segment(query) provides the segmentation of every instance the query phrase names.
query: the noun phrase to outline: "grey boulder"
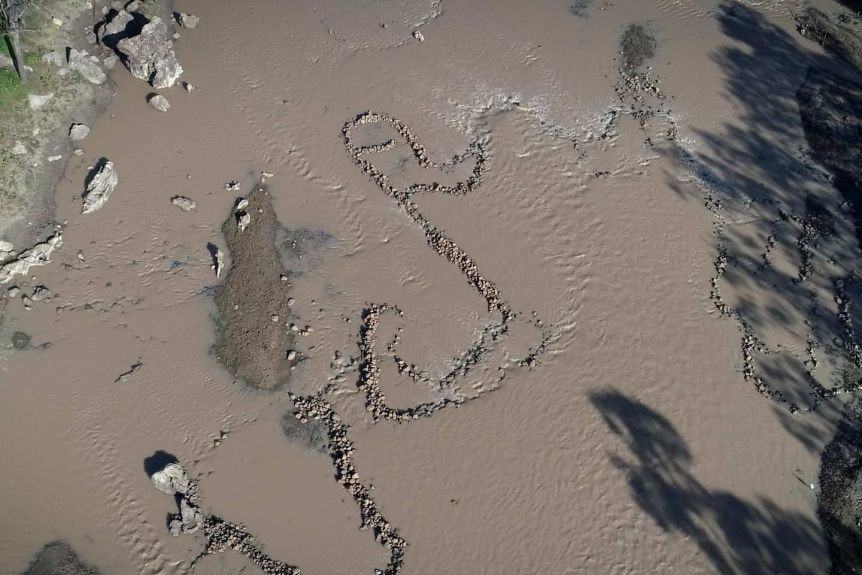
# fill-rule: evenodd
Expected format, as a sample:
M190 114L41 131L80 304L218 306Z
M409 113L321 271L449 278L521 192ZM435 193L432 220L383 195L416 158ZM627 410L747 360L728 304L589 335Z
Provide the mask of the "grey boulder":
M183 69L177 61L168 32L167 26L160 18L156 16L142 28L140 34L119 40L117 44L117 49L125 58L125 63L132 75L138 78L149 82L154 88L166 88L172 86L182 73Z

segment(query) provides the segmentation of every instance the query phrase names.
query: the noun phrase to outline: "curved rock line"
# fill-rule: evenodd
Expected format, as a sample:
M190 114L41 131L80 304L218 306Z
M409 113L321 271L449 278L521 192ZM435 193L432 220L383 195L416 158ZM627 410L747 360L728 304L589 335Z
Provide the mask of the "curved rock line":
M470 348L453 361L453 367L448 373L436 380L425 373L419 371L399 356L393 357L399 372L449 395L408 408L395 408L386 404L385 396L379 385L380 371L380 357L376 350L377 329L382 315L390 311L402 316L401 310L390 304L373 304L364 310L360 338L360 376L356 385L366 395L366 407L376 422L381 419L402 422L430 415L440 409L466 401L452 387L456 379L466 374L485 357L508 330L510 322L517 317L494 283L483 276L474 260L421 213L412 198L415 193L435 192L453 195L463 195L472 191L479 185L487 169L487 158L481 141L474 141L466 152L445 163L437 163L430 160L427 151L404 123L388 115L366 111L346 123L342 131L345 146L356 166L376 184L385 195L392 197L422 230L429 246L439 255L457 267L486 302L488 311L499 315L499 319L488 324ZM365 146L354 146L352 135L356 127L379 123L388 124L403 138L421 168L446 170L472 157L475 162L472 172L467 179L450 186L439 184L414 184L404 189L397 188L366 156L394 149L399 145L392 139L380 144ZM533 367L536 359L545 349L549 335L543 334L542 342L525 357L516 361L516 365ZM392 352L397 344L397 339L389 346Z

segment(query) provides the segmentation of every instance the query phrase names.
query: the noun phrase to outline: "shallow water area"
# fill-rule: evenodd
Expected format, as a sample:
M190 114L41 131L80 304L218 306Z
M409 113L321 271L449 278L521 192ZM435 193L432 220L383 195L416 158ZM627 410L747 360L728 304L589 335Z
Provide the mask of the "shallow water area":
M26 292L47 285L55 296L25 309L20 298L8 300L0 338L26 332L30 344L0 358L0 458L7 462L0 488L0 572L22 573L43 544L60 539L105 574L255 573L257 568L230 549L193 562L205 547L201 534L171 537L166 522L178 503L153 488L143 461L161 449L178 459L199 486L203 510L247 528L267 555L310 573L371 573L386 566L390 553L362 523L360 508L317 438L285 430L282 419L296 409L290 396L320 395L347 426L357 478L406 545L402 573L826 573L830 564L815 513L819 450L829 441L841 404L835 400L796 416L747 381L743 321L770 352L756 354L754 367L806 408L810 382L805 361L814 292L823 360L813 377L827 383L837 371L828 334L840 332L832 278L851 272L858 248L852 240L819 243L811 281L799 283L798 224L778 222L778 209L805 211L805 196L789 193L784 169L797 170L801 189L839 207L837 192L807 169L794 93L808 63L824 62L820 49L795 35L788 4L694 2L402 2L258 2L241 10L223 1L177 0L177 8L201 17L197 30L182 30L175 49L195 92L167 89L171 110L160 114L145 104L151 88L119 68L112 73L119 91L67 168L55 196L64 242L51 261L16 282ZM276 391L256 391L230 375L212 349L219 332L212 250L219 247L232 267L221 226L264 172L278 223L277 245L291 312L271 320L295 336L290 379ZM751 53L764 69L794 52L803 64L778 86L773 111L754 110L740 71ZM619 71L618 39L635 22L656 37L656 56L646 64L651 94ZM81 216L82 181L102 156L115 163L120 184L102 210ZM428 409L397 424L374 410L366 369L379 361L379 387L387 407ZM711 293L722 248L730 254L729 271L718 279L723 300L741 314L722 316ZM779 238L768 269L757 267L772 229ZM169 201L178 194L195 200L195 210L182 212ZM783 53L769 52L763 31L782 41ZM838 209L835 226L844 238L848 222ZM380 326L367 336L375 312ZM387 177L382 186L368 166Z

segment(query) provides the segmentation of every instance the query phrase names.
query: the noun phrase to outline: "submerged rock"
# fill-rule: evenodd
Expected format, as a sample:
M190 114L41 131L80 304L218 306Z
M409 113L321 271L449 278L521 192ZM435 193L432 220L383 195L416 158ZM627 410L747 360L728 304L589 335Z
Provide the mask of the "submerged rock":
M28 348L30 344L31 340L31 336L25 332L17 331L12 335L12 343L13 349L20 350L24 350Z
M194 201L187 197L178 195L171 198L171 203L175 206L179 208L183 211L188 212L194 209L196 205Z
M176 58L171 40L168 36L167 25L157 16L142 27L140 34L119 40L117 44L117 50L125 56L125 63L132 75L148 82L155 88L166 88L172 86L183 72L182 68Z
M86 79L93 84L100 85L107 81L107 77L103 70L96 63L91 60L86 52L80 51L73 48L69 52L68 59L69 67L73 70L78 72Z
M118 183L118 176L115 170L112 162L103 159L95 169L86 188L82 210L82 214L86 214L91 213L101 208L107 201Z
M154 109L160 112L166 112L170 108L170 104L168 100L163 96L159 94L150 94L147 99L147 103Z
M67 543L60 541L55 541L44 546L34 561L23 575L99 575L98 571L80 561L76 554Z

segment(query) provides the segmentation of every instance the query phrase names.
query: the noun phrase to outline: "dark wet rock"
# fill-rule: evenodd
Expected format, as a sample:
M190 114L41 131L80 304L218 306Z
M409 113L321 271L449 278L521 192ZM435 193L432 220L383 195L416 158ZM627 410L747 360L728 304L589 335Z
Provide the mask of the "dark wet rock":
M655 56L656 40L648 33L644 27L638 24L633 24L627 28L622 37L620 44L624 70L634 70L640 67L648 60Z
M83 198L82 214L89 214L101 208L108 200L118 182L118 176L114 167L113 163L103 158L94 168L89 177Z
M304 421L298 418L292 413L287 413L282 419L281 425L284 435L291 441L299 444L306 448L323 453L327 452L329 444L328 435L328 430L325 424L319 420L311 419Z
M832 564L831 573L837 575L862 573L862 399L857 398L845 407L844 417L833 439L825 449L821 457L821 466L819 478L818 514L828 546Z
M12 344L14 349L18 350L22 350L26 349L30 346L31 338L29 334L20 331L16 331L12 337Z
M862 84L856 80L841 76L832 72L812 67L809 70L805 81L797 92L800 114L807 141L814 159L821 164L832 174L834 186L849 203L852 209L858 237L862 238Z
M144 25L139 34L119 40L116 45L118 52L124 56L124 62L134 77L147 81L155 88L166 88L172 86L183 72L174 52L172 42L169 37L167 25L159 17L155 17Z
M45 545L32 564L23 575L100 575L97 570L82 563L69 545L61 541L56 541Z

